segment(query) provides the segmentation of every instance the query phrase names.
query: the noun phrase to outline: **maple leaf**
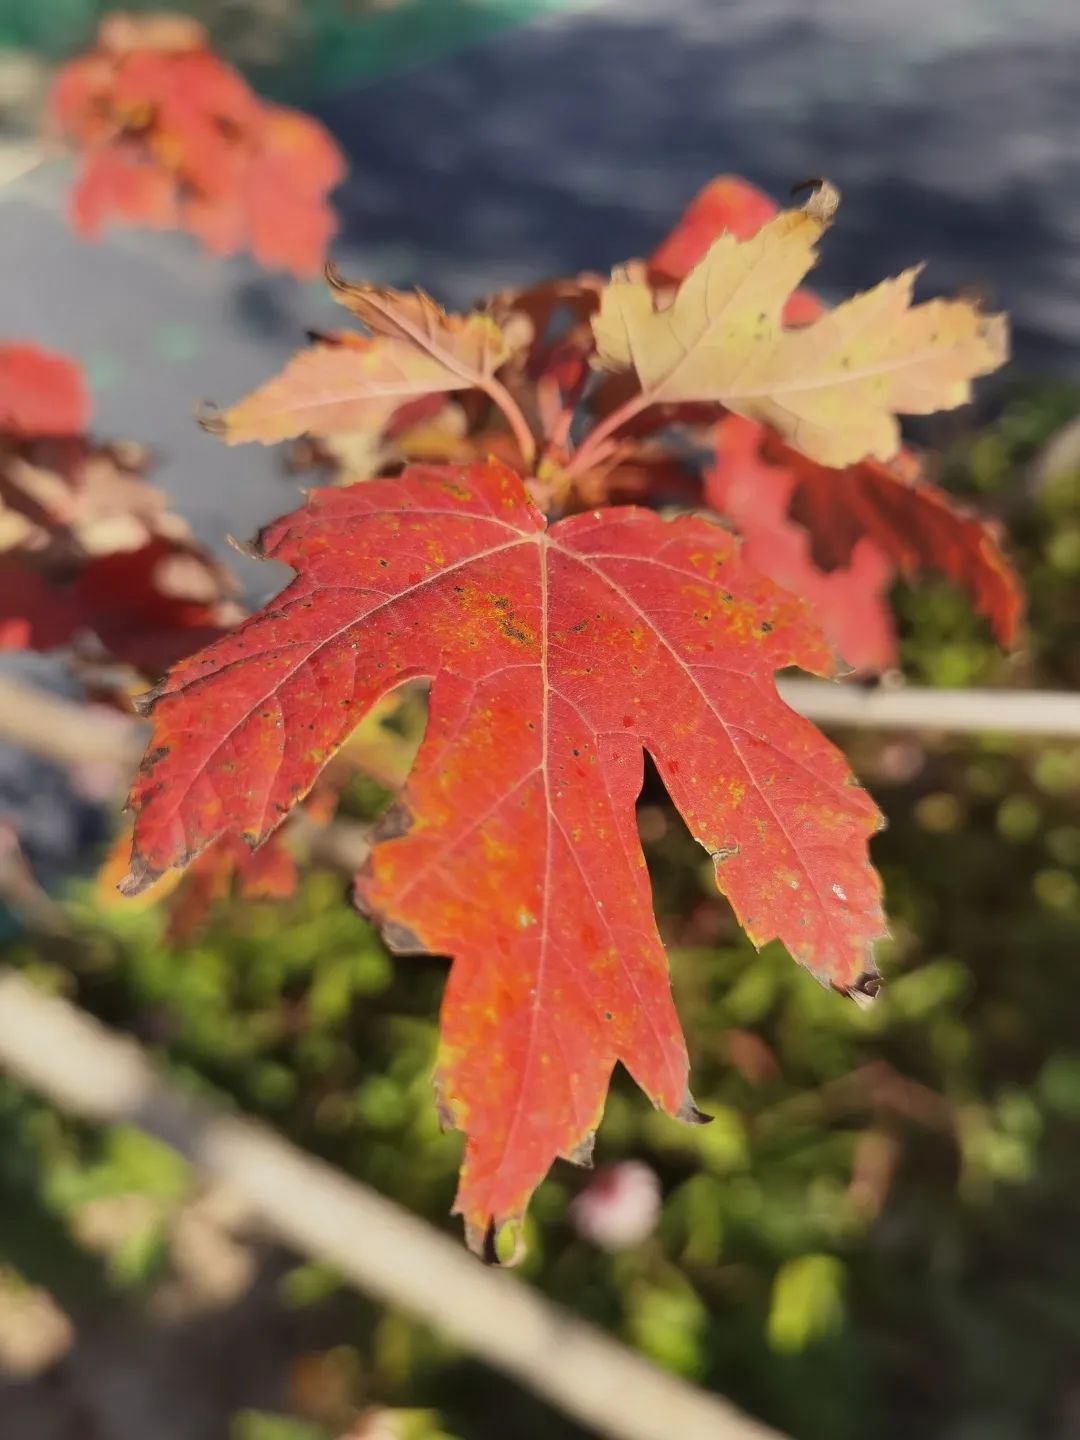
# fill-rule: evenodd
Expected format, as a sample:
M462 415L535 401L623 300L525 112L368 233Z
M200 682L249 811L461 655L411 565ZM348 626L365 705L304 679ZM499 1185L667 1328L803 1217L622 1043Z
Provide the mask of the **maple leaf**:
M763 425L732 415L715 426L716 463L705 475L704 496L710 505L729 519L744 538L748 560L775 581L807 599L847 663L858 672L879 672L897 661L895 633L885 594L897 570L907 578L931 568L966 590L1003 647L1015 643L1022 609L1020 585L988 524L959 510L951 498L921 477L915 456L903 451L889 467L870 460L840 471L821 467L777 440Z
M764 427L740 416L728 416L715 427L716 464L705 473L704 497L713 508L730 520L743 539L745 560L779 584L805 600L847 664L856 672L876 673L887 669L896 659L895 633L886 598L893 568L877 546L863 535L855 540L842 565L824 569L813 560L808 532L790 516L791 502L798 483L794 470L764 461L760 453Z
M316 274L338 222L325 197L344 176L343 154L325 129L313 119L282 106L261 103L238 73L208 51L205 30L182 16L154 15L142 17L107 17L101 24L95 50L63 66L53 82L49 107L53 126L79 148L84 159L68 205L73 226L82 234L95 237L107 221L187 229L215 255L246 248L265 266L285 268L301 277Z
M486 314L450 315L422 291L404 292L346 283L331 266L327 274L337 299L369 328L369 336L341 331L296 354L280 374L229 409L203 421L205 427L230 444L256 440L266 444L306 434L325 438L364 428L380 429L408 402L470 388L493 389L495 372L512 353L505 331Z
M68 436L79 434L90 420L90 400L82 375L77 365L64 356L31 344L0 343L0 432L19 437Z
M777 698L772 672L790 665L829 674L834 656L802 603L750 570L727 532L695 515L668 520L632 506L579 514L548 526L513 469L497 464L411 468L396 478L313 492L306 507L262 532L261 553L293 566L298 577L267 609L200 654L181 662L148 698L154 736L131 795L135 841L124 893L136 893L228 833L256 846L270 836L373 703L407 680L432 678L428 728L401 800L357 882L357 896L395 950L450 954L436 1078L444 1115L467 1136L457 1204L474 1247L490 1247L495 1229L518 1216L555 1157L586 1155L615 1062L621 1061L656 1104L672 1115L700 1119L689 1095L687 1054L674 1011L634 811L647 748L688 827L714 859L718 883L756 945L776 937L823 981L852 994L873 992L872 942L884 932L877 880L865 852L879 815L835 748Z
M1020 585L988 523L964 513L949 496L923 478L916 456L904 450L887 465L871 459L838 470L819 465L780 440L763 425L724 420L716 431L717 463L706 480L707 499L736 525L749 544L748 556L768 575L809 599L844 656L856 670L881 670L896 661L895 635L882 590L894 567L907 577L933 568L966 590L1004 647L1015 643L1022 610ZM681 280L725 230L741 240L750 238L778 212L770 197L737 176L720 176L703 189L649 262L654 281ZM810 291L796 291L799 311L785 310L786 324L807 323L825 308ZM664 419L663 406L650 412L654 424Z
M601 367L634 371L641 386L638 408L659 403L712 401L767 424L811 458L825 465L843 466L870 456L888 460L900 447L897 414L923 414L960 405L970 397L970 379L997 367L1006 356L1005 318L983 315L969 302L936 300L912 307L910 301L917 270L910 270L825 313L811 325L783 328L783 303L816 260L816 245L836 208L836 192L823 185L801 209L782 212L746 241L724 232L680 285L670 304L662 309L647 281L616 270L592 322Z
M964 512L952 497L922 477L917 459L909 452L901 452L889 466L871 459L838 471L819 466L761 431L762 453L770 463L787 468L793 477L790 515L808 532L814 562L827 572L847 566L854 550L868 539L907 578L927 569L935 570L968 592L978 611L988 619L996 639L1004 648L1015 644L1024 607L1019 578L1007 559L989 522Z
M709 182L691 202L677 224L650 256L647 269L651 283L656 286L682 281L706 255L713 242L726 232L739 240L749 240L777 213L778 207L766 193L739 176L722 174ZM815 321L824 311L823 303L811 292L800 289L793 292L784 303L783 320L786 325L797 326Z

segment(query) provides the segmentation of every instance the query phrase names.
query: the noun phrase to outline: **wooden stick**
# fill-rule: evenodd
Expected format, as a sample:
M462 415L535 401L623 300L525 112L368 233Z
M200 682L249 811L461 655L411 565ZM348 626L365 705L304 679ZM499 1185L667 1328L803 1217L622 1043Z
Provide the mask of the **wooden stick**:
M1041 691L949 690L902 686L867 689L856 685L805 679L781 679L777 686L784 700L807 717L823 725L978 734L994 733L1043 737L1080 738L1080 694Z
M742 1414L724 1400L676 1379L537 1294L513 1274L483 1267L463 1247L373 1191L296 1149L262 1125L218 1112L190 1098L154 1072L149 1060L133 1040L112 1033L65 1001L42 994L15 973L0 971L0 1067L63 1109L97 1123L134 1125L169 1145L203 1173L229 1188L274 1235L295 1249L331 1263L357 1287L387 1305L407 1310L608 1440L781 1440L776 1432Z
M8 676L0 675L0 739L18 745L43 758L61 764L103 762L133 769L138 764L144 739L142 728L136 720L102 706L69 700Z

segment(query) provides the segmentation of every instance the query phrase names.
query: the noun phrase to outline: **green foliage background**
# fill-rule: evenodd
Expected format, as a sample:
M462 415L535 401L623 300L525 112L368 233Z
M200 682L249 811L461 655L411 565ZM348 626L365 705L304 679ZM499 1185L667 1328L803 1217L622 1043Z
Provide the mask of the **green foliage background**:
M881 959L888 984L876 1005L863 1011L820 988L775 946L755 956L714 893L709 864L673 816L654 779L643 798L647 851L701 1104L716 1120L702 1129L669 1123L619 1076L598 1138L599 1163L636 1156L659 1173L665 1199L658 1232L637 1249L608 1256L576 1236L567 1207L588 1176L561 1165L539 1191L528 1223L527 1280L674 1371L726 1394L800 1440L1068 1436L1080 1333L1080 1253L1075 1160L1080 1104L1080 748L1059 742L859 735L844 737L856 767L889 818L873 852L885 878L894 934ZM235 1103L440 1226L448 1226L460 1139L439 1133L428 1083L444 967L437 960L390 961L369 928L343 904L341 878L313 873L293 903L226 905L195 945L170 950L157 913L100 908L88 884L70 897L75 943L23 943L18 958L31 976L150 1044L183 1083ZM0 1236L14 1270L82 1307L134 1303L168 1265L169 1219L191 1183L178 1161L136 1134L86 1132L9 1083L0 1082ZM1031 486L1029 463L1044 440L1080 409L1075 394L1047 387L1016 395L996 423L952 450L946 482L1004 517L1029 592L1030 628L1019 656L1002 658L961 597L934 583L897 591L906 674L931 685L1080 685L1080 473ZM579 1431L422 1328L345 1291L319 1266L295 1261L279 1283L281 1310L313 1312L366 1400L433 1411L407 1421L418 1440L573 1440ZM150 1219L99 1267L74 1240L73 1216L89 1195L135 1192L154 1198ZM236 1415L232 1440L316 1440L328 1433L308 1422L251 1413ZM377 808L371 794L352 797L358 814Z

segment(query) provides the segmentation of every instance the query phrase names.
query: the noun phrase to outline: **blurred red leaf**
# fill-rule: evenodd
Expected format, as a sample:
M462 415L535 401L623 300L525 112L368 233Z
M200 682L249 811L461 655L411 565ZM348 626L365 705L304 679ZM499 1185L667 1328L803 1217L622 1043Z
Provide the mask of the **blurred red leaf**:
M96 444L73 432L89 409L79 370L70 361L29 347L0 347L0 372L15 379L4 391L9 409L0 439L0 649L52 650L86 640L148 674L156 676L182 656L214 639L237 618L229 576L196 543L184 521L169 509L167 497L145 480L146 452L131 443Z
M889 466L870 460L840 471L822 468L766 433L762 438L763 454L772 462L791 469L795 479L790 514L809 534L814 561L827 571L850 563L855 548L869 539L905 577L933 569L967 591L978 611L987 618L999 643L1004 646L1015 644L1023 609L1020 580L1006 558L990 523L966 513L951 496L921 477L918 463L910 452L902 452Z
M23 558L0 553L0 652L29 650L47 652L67 644L78 627L79 617L72 597L57 590L44 575L28 567Z
M819 466L781 442L762 425L730 415L715 428L716 462L706 475L705 497L745 538L747 558L773 580L807 599L847 663L856 671L877 672L896 662L895 636L886 593L896 571L908 576L931 568L964 588L1003 646L1015 643L1022 606L1019 582L987 524L960 511L946 494L920 477L914 456L904 451L890 467L871 460L838 471Z
M82 234L95 237L107 221L186 229L217 255L248 248L261 264L305 276L317 273L337 222L325 196L345 175L342 152L322 126L299 112L261 102L238 73L208 51L203 29L182 16L109 16L101 25L96 50L65 65L55 79L49 103L53 124L83 152L82 168L71 196L72 225Z
M90 419L90 400L80 369L66 357L31 344L0 344L0 441L3 435L20 437L69 436L81 433Z
M858 538L844 564L827 571L815 564L808 535L790 516L791 501L798 482L792 469L767 462L760 456L764 427L740 416L728 416L715 428L716 462L704 477L706 502L728 519L743 538L746 560L777 583L805 599L847 665L859 672L880 672L894 663L896 647L893 625L886 598L893 568L870 539Z
M298 875L295 857L277 835L254 852L242 841L228 834L206 849L189 867L179 887L171 893L167 933L171 944L180 945L190 942L204 926L214 903L234 894L243 899L287 899L295 892Z

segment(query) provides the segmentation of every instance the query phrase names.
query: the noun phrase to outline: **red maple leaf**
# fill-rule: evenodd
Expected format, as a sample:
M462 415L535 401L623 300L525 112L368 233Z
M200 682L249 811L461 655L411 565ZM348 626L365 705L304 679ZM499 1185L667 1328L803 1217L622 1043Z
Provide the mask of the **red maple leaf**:
M908 578L930 567L964 588L1003 646L1014 644L1023 607L1018 582L987 523L958 509L949 496L919 476L917 462L904 451L889 466L869 459L840 471L822 467L780 442L764 425L731 415L715 426L716 462L705 476L704 498L745 537L747 559L766 575L808 600L845 661L857 672L879 672L896 663L896 638L886 593L897 570Z
M256 846L270 836L373 703L406 680L432 678L429 725L409 782L357 884L358 899L396 950L451 954L436 1078L445 1114L467 1137L458 1202L472 1244L482 1249L500 1224L518 1216L555 1157L586 1154L615 1061L622 1061L657 1105L682 1119L698 1119L633 813L647 748L688 826L714 859L718 883L755 944L777 937L823 981L851 994L874 989L871 943L884 932L877 881L865 851L879 816L836 749L778 699L771 675L789 664L829 674L833 654L802 602L756 575L723 529L693 515L669 521L632 506L585 513L548 525L514 470L497 464L409 468L399 477L313 492L306 507L266 529L261 552L296 569L297 578L267 609L173 671L150 695L155 735L131 797L136 814L129 894L228 833Z
M892 565L872 541L862 536L855 539L843 563L826 570L817 564L812 554L810 535L790 516L791 502L798 483L794 470L764 461L761 456L762 426L740 416L729 416L715 426L716 464L705 474L704 493L709 505L729 519L743 538L746 561L780 585L805 599L846 663L857 672L880 672L895 662L896 639L886 594L892 575Z
M49 105L54 125L83 152L83 166L71 196L71 222L80 233L96 237L106 220L188 230L217 255L248 248L261 263L305 276L317 273L338 222L325 197L345 175L342 154L325 129L309 117L283 107L261 103L238 73L207 50L205 32L195 22L176 16L109 17L102 23L95 50L62 68L54 82Z

